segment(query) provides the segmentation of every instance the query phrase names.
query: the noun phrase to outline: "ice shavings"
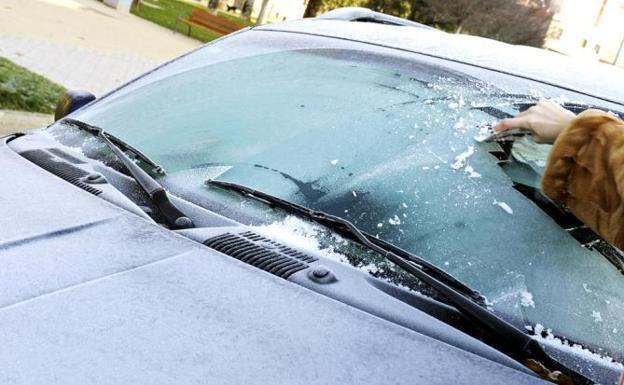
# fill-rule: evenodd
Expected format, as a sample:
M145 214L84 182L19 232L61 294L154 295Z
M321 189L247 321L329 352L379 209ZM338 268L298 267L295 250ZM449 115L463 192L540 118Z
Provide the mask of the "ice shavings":
M349 260L346 255L339 251L343 247L349 247L351 243L339 235L327 233L323 227L303 220L294 216L288 216L284 220L274 222L268 225L254 226L250 226L254 231L271 239L308 253L320 255L338 262L344 263L350 265ZM375 276L382 270L387 269L374 262L360 263L356 268ZM389 278L377 277L391 283L396 286L409 291L420 296L427 297L426 295L400 282L397 282ZM380 222L379 227L384 226Z
M566 340L554 336L551 329L547 329L542 325L538 323L534 327L530 326L526 326L526 329L534 332L532 338L536 340L541 344L550 346L562 351L566 351L575 356L577 356L589 361L599 362L611 368L619 371L624 369L624 365L621 363L608 356L595 353L579 344L573 344Z
M464 119L465 118L461 118L454 124L453 128L456 130L463 131L466 127Z
M468 165L464 168L464 170L465 174L470 178L481 178L481 174L475 171L474 170L472 166Z
M293 216L289 216L282 221L260 226L252 226L255 231L270 238L311 253L315 253L340 262L346 262L347 258L343 255L335 251L333 247L322 247L318 239L321 229L313 224L302 220Z
M504 202L500 202L496 200L494 200L492 205L496 205L500 207L506 212L511 215L513 215L513 211L511 207L506 203Z
M451 166L454 170L458 170L466 166L467 162L467 161L475 152L474 146L469 146L467 150L455 157L454 161L451 165Z
M391 225L396 226L401 224L401 222L400 218L396 215L394 215L393 218L388 219L388 223Z
M455 101L450 102L448 105L449 108L453 109L457 109L462 108L466 104L464 99L462 96L458 96L460 97Z
M333 159L335 160L331 160L330 163L330 164L334 166L338 164L339 160L337 159Z
M494 133L494 132L492 127L493 126L484 121L479 124L479 130L476 136L473 137L474 140L480 143L483 142Z
M594 322L599 323L603 321L603 319L600 312L594 311L592 311L592 317L594 320Z
M520 305L524 307L530 307L535 308L535 304L532 293L531 293L526 290L524 290L520 292Z

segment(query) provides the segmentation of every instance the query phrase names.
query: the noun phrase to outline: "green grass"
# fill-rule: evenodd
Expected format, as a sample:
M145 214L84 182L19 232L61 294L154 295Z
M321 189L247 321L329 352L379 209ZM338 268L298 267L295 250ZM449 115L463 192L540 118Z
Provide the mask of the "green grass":
M49 113L53 113L59 97L66 89L57 84L52 82L44 77L31 72L24 68L19 66L4 58L0 57L0 109L19 110L32 112Z
M170 29L174 31L177 18L181 15L185 16L190 14L193 8L206 9L203 7L176 0L142 0L139 6L132 9L132 13L138 16ZM222 35L206 29L193 26L191 30L191 37L203 42L207 42L216 39ZM223 12L219 12L219 16L245 26L254 25L251 21ZM188 25L180 23L178 31L183 34L187 34Z

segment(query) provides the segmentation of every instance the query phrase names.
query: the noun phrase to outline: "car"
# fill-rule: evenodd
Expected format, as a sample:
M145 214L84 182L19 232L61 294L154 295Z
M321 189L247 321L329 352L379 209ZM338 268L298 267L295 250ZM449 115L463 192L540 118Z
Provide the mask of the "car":
M341 9L317 18L250 28L228 35L159 67L99 98L83 91L70 91L59 100L55 122L46 128L5 136L1 145L0 338L0 381L15 384L128 384L263 383L280 384L455 384L622 383L624 352L624 260L620 252L542 194L538 185L550 149L525 136L503 141L485 141L498 120L528 108L547 97L576 112L595 107L619 115L624 109L624 73L616 67L580 63L556 53L444 32L365 9Z

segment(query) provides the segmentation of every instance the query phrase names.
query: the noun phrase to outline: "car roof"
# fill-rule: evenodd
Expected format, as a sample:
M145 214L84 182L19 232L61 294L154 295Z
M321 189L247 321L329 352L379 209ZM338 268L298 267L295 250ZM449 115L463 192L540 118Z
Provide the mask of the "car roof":
M532 47L512 45L485 38L461 34L452 34L433 29L373 22L359 22L323 17L261 26L253 29L259 31L276 31L306 34L358 41L437 57L527 78L624 105L624 97L621 91L624 87L624 70L614 66L565 56L554 52Z

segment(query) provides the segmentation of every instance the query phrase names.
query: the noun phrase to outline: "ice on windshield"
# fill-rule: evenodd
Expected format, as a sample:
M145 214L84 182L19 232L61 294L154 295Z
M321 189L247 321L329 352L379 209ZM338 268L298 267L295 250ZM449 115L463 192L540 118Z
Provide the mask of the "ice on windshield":
M497 119L483 107L491 107L507 113L516 113L514 102L536 99L498 88L457 71L396 56L379 56L358 51L336 50L308 50L268 54L202 67L136 89L121 98L106 99L77 117L120 136L166 167L172 179L182 173L188 188L200 189L204 179L187 175L211 175L217 167L220 179L243 184L350 220L363 229L434 263L478 290L492 302L496 311L519 325L545 324L569 339L620 352L624 343L624 332L614 333L624 316L624 281L620 273L599 253L584 248L529 199L515 189L508 173L497 162L492 144L475 141ZM539 170L545 160L543 150L526 143L516 149L514 156L537 167L523 176L528 186L539 186Z

